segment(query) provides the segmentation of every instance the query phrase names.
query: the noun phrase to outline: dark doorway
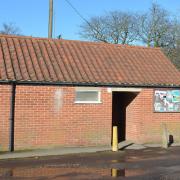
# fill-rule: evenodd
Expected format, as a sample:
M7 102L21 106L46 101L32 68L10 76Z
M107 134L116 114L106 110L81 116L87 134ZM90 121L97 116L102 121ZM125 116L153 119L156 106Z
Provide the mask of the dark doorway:
M126 108L132 101L137 95L139 93L133 92L113 92L112 112L112 126L117 126L118 128L118 143L123 141L126 140Z

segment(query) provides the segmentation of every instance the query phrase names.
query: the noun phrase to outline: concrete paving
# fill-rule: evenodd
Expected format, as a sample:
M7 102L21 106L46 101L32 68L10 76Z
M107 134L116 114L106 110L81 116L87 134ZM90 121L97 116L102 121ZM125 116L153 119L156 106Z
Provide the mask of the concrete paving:
M0 153L0 160L7 159L25 158L34 157L51 156L63 155L70 154L86 153L99 152L106 151L110 151L112 147L108 146L103 146L101 147L65 147L46 149L41 149L25 151L20 151L10 152ZM123 149L131 149L138 150L146 148L142 145L134 144L130 141L124 141L118 144L120 150Z
M147 148L145 146L140 144L136 144L131 141L125 140L127 141L123 141L118 144L119 148L119 149L123 150L124 149L139 150Z
M152 148L158 147L162 147L162 144L144 144L145 147L154 147Z
M69 154L86 153L99 152L104 151L111 150L111 147L105 146L101 147L65 147L49 149L42 149L27 151L12 152L2 153L0 155L0 160L7 159L25 158L33 157L50 156L64 155Z
M48 149L43 149L24 151L20 151L10 152L0 153L0 160L7 159L25 158L34 157L51 156L64 155L69 154L88 153L99 152L106 151L110 151L112 147L108 146L103 146L101 147L64 147ZM162 145L158 144L147 144L143 145L139 144L135 144L131 141L124 141L118 144L119 147L119 150L127 149L132 150L138 150L145 149L149 147L159 147ZM179 146L180 144L174 144L171 146Z
M143 145L139 144L133 144L127 147L126 148L126 149L137 150L145 149L147 148Z
M125 149L140 150L140 149L153 148L162 147L162 144L137 144L127 140L128 141L123 141L119 143L119 149L123 149L121 150ZM180 143L173 143L169 146L172 147L180 147Z
M118 144L119 149L125 149L129 146L133 145L134 143L131 141L126 140L121 142Z

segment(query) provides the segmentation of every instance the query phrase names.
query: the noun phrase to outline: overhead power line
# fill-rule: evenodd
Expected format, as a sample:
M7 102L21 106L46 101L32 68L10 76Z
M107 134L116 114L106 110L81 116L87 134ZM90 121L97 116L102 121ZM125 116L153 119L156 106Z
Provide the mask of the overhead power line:
M83 16L78 10L69 0L65 0L68 4L76 13L79 17L89 25L91 26L91 25L86 18L83 17Z
M78 16L92 28L92 31L93 29L96 33L100 34L98 30L84 17L78 10L69 0L65 0L69 6L73 9Z

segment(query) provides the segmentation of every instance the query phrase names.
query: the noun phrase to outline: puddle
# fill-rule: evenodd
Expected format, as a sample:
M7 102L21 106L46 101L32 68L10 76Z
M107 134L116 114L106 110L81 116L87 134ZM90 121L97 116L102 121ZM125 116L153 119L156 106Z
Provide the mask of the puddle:
M48 164L50 165L45 165L46 168L74 168L77 167L75 168L80 167L80 164Z
M142 158L136 156L132 156L126 159L130 160L128 159L137 160L141 160Z
M168 152L164 151L160 151L156 153L160 154L166 154Z
M143 175L147 173L148 173L148 171L143 169L113 169L115 168L111 169L111 176L114 177L127 177L136 176Z
M60 178L67 179L71 178L76 179L95 179L109 177L127 177L146 174L145 173L147 172L145 170L137 169L114 169L103 168L105 169L99 168L83 167L79 167L79 164L67 165L66 166L61 164L62 165L50 165L39 167L19 168L8 169L2 168L0 170L0 179L12 179L10 178L23 179L30 178L37 179L41 178L44 179L48 178L53 179L62 179ZM69 168L66 167L69 166Z
M116 160L112 160L109 162L114 163L125 163L137 161L141 161L148 158L143 157L135 156L130 156L128 157L123 158L125 159Z
M116 163L121 162L120 160L111 160L112 163ZM122 162L123 162L123 161L122 160Z
M119 160L120 159L116 160L111 160L110 162L114 164L115 163L125 164L126 163L140 161L145 159L147 158L134 156L128 156L130 157L125 157L122 161L121 159Z
M51 179L55 180L62 179L109 179L115 179L119 177L119 179L124 179L128 178L139 179L139 177L148 177L154 175L155 177L161 175L165 175L172 172L179 173L179 154L178 155L174 153L170 156L164 153L165 151L161 149L152 152L148 150L140 151L138 153L133 151L128 151L122 155L121 153L108 153L94 154L77 156L64 156L53 158L47 159L49 158L35 160L31 159L20 161L16 161L16 160L0 164L0 179L16 179L20 180L29 179L33 179L38 180L43 179ZM167 167L173 164L173 169L164 169L164 164L167 164ZM178 165L176 168L175 165Z
M143 152L152 152L154 151L150 149L147 149L143 150Z

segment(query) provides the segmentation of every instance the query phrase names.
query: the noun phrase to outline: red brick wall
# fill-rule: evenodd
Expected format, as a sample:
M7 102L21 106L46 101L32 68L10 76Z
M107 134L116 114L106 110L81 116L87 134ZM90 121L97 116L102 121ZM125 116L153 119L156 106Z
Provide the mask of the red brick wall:
M162 139L162 123L165 123L167 127L169 134L173 135L175 143L176 142L180 142L180 113L154 113L153 110L153 90L151 89L144 89L131 103L127 108L127 129L126 133L127 139L132 140L137 143L161 143Z
M15 131L15 149L23 149L38 148L58 146L83 146L110 145L111 141L112 111L112 94L107 92L107 88L101 88L101 94L102 104L74 104L75 94L75 87L39 86L17 86L16 95ZM144 89L127 107L126 135L127 139L139 143L160 143L162 135L162 123L166 123L169 133L173 135L175 142L180 142L180 113L153 113L153 89ZM10 86L0 85L0 150L7 150L9 141L9 120L10 98Z
M11 92L10 86L8 86L0 85L0 150L6 150L8 149L9 139L9 119L10 103L10 90Z
M102 145L110 145L111 141L111 118L112 110L111 106L112 102L111 94L108 93L106 89L101 89L102 99L102 104L74 104L75 94L75 88L73 87L38 86L17 86L16 93L16 102L15 125L15 149L24 149L45 147L58 146L79 146L83 145L87 146ZM0 100L1 104L0 113L0 125L4 131L0 131L0 144L6 151L8 147L8 135L9 113L10 91L9 86L0 86Z

